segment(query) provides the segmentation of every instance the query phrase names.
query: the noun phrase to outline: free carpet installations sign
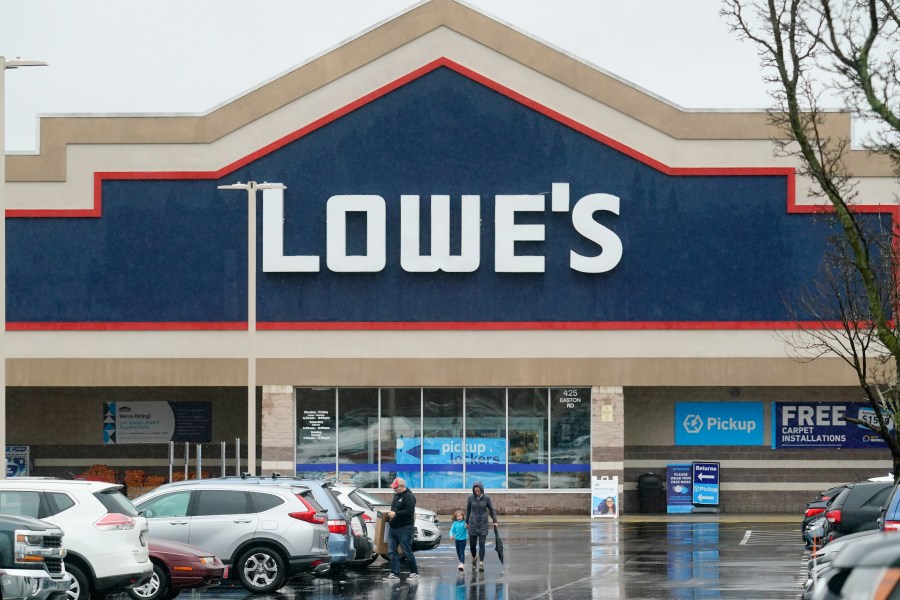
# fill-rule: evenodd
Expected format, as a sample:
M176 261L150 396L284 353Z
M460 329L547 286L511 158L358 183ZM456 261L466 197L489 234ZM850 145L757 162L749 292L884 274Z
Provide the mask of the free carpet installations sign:
M211 441L211 402L161 402L118 402L104 403L103 435L105 444L128 444L182 442L197 443L207 443Z
M759 402L677 402L675 406L675 445L763 445L763 404Z
M881 437L867 427L846 421L850 417L875 424L877 418L873 408L868 403L850 402L835 403L829 402L792 402L790 403L773 403L773 421L772 448L876 448L886 446ZM892 422L888 427L893 428Z

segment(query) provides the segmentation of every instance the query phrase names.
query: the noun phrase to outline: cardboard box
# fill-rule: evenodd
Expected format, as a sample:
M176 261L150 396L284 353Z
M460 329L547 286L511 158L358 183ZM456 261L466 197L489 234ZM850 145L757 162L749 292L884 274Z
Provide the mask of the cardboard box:
M388 542L388 534L390 527L388 519L385 511L378 511L376 514L375 537L374 544L375 547L374 552L378 554L388 555L389 551ZM398 548L398 554L402 554L402 549Z
M387 536L388 526L387 524L386 513L382 511L378 511L376 514L375 537L374 541L375 553L380 554L388 554Z

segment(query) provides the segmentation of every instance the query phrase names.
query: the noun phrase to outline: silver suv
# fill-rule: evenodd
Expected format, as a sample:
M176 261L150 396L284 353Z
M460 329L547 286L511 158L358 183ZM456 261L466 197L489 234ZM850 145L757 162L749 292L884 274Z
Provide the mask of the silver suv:
M268 592L281 588L289 577L311 572L323 573L329 570L331 559L328 549L327 517L308 487L297 485L291 486L229 483L213 480L194 480L165 484L135 499L134 503L148 521L151 538L165 539L201 547L220 557L224 563L233 565L229 573L237 576L244 587L254 593Z
M58 526L65 532L66 550L65 566L74 581L68 593L70 600L88 600L124 590L134 584L140 584L151 576L153 567L149 557L146 522L127 498L120 492L121 485L102 482L33 477L17 477L0 481L0 513L32 517Z

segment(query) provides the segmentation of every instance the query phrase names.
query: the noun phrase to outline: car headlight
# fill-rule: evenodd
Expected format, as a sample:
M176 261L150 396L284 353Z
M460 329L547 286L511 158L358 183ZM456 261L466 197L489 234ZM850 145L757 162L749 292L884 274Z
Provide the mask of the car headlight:
M422 513L416 513L416 517L425 521L430 522L434 522L435 520L435 515L433 515Z
M201 556L197 558L199 558L199 562L202 564L208 564L210 565L215 563L215 557L213 556Z

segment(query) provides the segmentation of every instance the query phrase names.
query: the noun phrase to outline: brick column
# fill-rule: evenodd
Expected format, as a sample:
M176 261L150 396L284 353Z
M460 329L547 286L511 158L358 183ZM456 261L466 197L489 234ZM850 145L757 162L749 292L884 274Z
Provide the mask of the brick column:
M262 389L261 444L261 474L268 475L275 473L287 476L296 475L294 458L295 444L294 387L289 385L263 385Z
M624 496L622 489L624 482L624 394L622 386L593 386L591 391L592 413L592 441L591 474L595 476L617 476L619 485L619 502L623 512L632 508L623 505Z

